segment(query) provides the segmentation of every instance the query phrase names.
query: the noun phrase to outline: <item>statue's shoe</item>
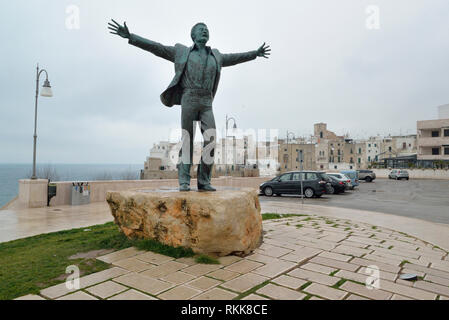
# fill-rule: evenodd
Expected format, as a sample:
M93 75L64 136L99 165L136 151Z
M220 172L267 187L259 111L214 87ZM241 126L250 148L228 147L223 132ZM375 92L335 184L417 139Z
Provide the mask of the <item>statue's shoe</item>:
M210 185L198 186L198 191L201 192L213 192L217 190L214 188L209 184Z
M181 184L183 185L180 185L179 190L181 192L186 192L190 191L190 189L189 185L185 184Z

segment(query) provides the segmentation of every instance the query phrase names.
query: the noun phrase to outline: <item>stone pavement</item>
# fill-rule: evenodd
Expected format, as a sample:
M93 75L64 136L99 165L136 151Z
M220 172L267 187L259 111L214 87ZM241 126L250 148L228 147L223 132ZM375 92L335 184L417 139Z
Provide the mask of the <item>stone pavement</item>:
M409 235L382 227L342 219L323 217L315 215L303 215L264 221L264 243L254 253L244 258L233 256L219 258L220 265L197 264L192 258L177 259L150 252L143 252L130 248L108 254L97 258L112 265L109 269L80 278L80 290L74 291L68 290L64 283L42 290L39 295L28 295L18 299L109 299L113 300L126 299L173 299L228 300L232 299L255 300L273 299L292 300L308 299L315 300L327 299L338 300L370 299L379 300L400 300L404 299L449 300L449 257L446 251ZM379 271L379 287L370 289L365 285L369 277L375 276L375 269ZM415 273L419 280L412 282L397 279L401 273Z

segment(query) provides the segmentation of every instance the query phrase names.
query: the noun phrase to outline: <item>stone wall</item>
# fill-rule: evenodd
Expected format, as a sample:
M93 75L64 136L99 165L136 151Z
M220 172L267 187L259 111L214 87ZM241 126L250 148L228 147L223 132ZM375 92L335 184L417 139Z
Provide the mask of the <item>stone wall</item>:
M410 179L440 179L449 180L449 170L427 169L403 169L408 171ZM389 169L372 169L373 172L375 172L377 178L388 178L388 174L392 171Z
M100 202L105 201L107 191L119 191L131 189L141 188L156 189L162 187L178 187L178 179L162 179L160 180L137 180L133 181L125 180L103 181L90 181L90 202ZM258 189L260 184L271 179L272 177L221 177L217 178L212 178L212 186L233 187L245 187L256 188ZM71 194L72 182L54 182L57 186L57 194L50 202L50 206L71 205ZM191 186L196 186L196 179L192 179Z

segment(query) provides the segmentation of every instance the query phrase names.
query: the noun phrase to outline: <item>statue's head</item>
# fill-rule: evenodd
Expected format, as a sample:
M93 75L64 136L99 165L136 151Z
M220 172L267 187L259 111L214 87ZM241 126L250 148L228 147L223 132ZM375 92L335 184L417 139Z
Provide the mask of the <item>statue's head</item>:
M193 42L198 43L206 44L208 42L209 38L209 31L206 24L201 22L196 24L192 27L191 33L191 37L193 41Z

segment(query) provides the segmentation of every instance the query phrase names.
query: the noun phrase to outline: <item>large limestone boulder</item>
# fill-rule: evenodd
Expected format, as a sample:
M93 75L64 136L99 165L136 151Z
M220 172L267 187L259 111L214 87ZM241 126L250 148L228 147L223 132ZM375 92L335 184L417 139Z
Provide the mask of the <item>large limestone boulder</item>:
M194 252L223 256L231 254L244 255L248 254L260 245L262 238L262 220L257 190L250 188L222 190L215 192L184 192L159 190L155 191L145 190L134 190L115 192L108 192L106 198L116 223L128 238L147 238L154 239L171 246L182 246L192 248Z

